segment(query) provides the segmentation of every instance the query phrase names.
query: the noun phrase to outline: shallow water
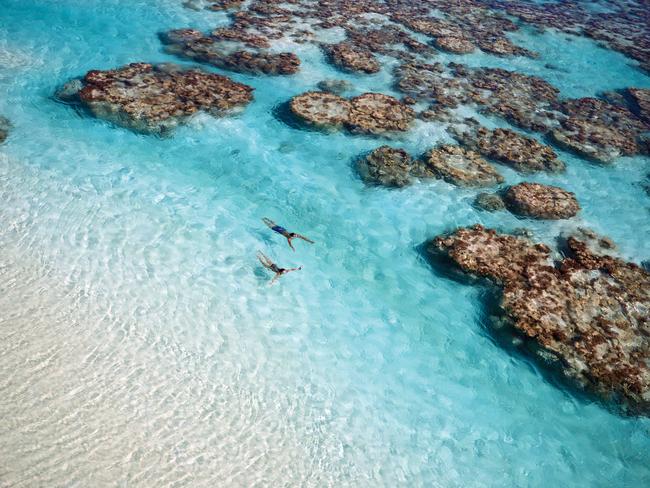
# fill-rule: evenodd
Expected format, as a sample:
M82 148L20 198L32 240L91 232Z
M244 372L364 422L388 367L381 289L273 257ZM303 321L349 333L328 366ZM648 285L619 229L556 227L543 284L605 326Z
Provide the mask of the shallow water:
M619 416L556 382L513 348L504 347L488 332L485 290L450 280L431 268L422 255L421 244L438 233L476 222L505 229L530 226L538 239L550 242L569 223L525 222L506 213L486 214L471 208L476 191L458 189L443 182L425 182L397 191L365 187L353 171L352 159L377 145L376 139L293 129L275 117L277 106L325 78L353 79L358 89L391 93L389 69L371 77L346 76L328 67L315 47L295 46L305 68L291 78L228 75L256 88L255 100L241 116L219 119L201 115L167 139L142 136L81 115L51 97L60 84L91 69L105 69L136 61L178 61L163 53L156 32L185 25L208 30L226 16L183 9L180 1L49 1L3 0L0 12L0 113L10 118L15 126L0 155L0 486L604 486L643 486L649 484L650 421ZM584 208L576 222L613 237L625 257L648 260L648 196L638 184L648 172L648 158L625 158L605 168L561 152L568 169L565 175L534 175L534 181L558 183L575 193ZM567 96L584 96L627 86L650 86L650 79L621 55L561 34L516 33L527 48L543 53L539 60L505 60L482 54L462 57L470 65L508 66L545 77ZM419 153L449 137L434 124L420 124L397 144ZM305 266L272 288L254 257L259 248L285 265ZM316 240L314 247L298 241L296 254L259 222L266 215ZM523 177L500 166L509 183ZM543 67L551 61L565 71Z

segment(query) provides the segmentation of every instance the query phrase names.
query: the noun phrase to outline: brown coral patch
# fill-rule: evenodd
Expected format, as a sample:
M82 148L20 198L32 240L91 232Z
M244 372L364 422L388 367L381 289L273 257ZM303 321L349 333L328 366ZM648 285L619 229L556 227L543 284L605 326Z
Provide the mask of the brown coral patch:
M544 352L555 357L567 377L604 398L619 400L633 412L650 414L650 326L648 320L650 309L650 274L636 265L610 256L593 253L578 237L567 238L567 257L555 264L549 260L550 249L546 246L508 235L503 235L477 225L470 228L462 228L451 234L435 238L429 247L430 252L441 253L449 258L464 272L490 279L503 290L500 303L505 317L514 329L530 339Z
M215 115L223 114L248 104L252 99L252 88L223 76L192 69L186 70L174 65L153 65L145 63L134 63L114 70L101 71L97 70L89 71L85 76L78 92L68 94L71 99L75 99L96 116L137 131L152 133L162 133L173 128L198 111L203 111Z
M383 134L389 132L404 131L408 130L415 117L415 112L409 107L393 97L378 93L366 93L356 97L351 100L352 108L350 112L350 117L348 121L348 126L352 131L373 134Z
M309 124L323 128L335 128L343 126L349 119L352 106L349 100L334 94L326 92L307 92L293 98L290 102L290 108L292 113L299 118Z
M443 145L428 152L425 158L426 169L436 176L456 185L463 186L473 186L477 187L492 186L502 182L503 178L494 168L477 153L473 151L465 149L459 146L447 145Z
M509 210L519 215L540 219L564 219L572 217L576 215L580 209L579 205L574 194L555 186L524 182L510 187L505 194L504 199Z

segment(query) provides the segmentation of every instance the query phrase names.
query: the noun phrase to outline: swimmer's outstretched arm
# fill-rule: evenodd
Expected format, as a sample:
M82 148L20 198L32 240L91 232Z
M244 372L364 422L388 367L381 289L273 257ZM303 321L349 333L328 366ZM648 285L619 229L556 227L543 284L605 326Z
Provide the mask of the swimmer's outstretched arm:
M300 234L296 234L296 238L297 237L309 243L314 244L314 241Z
M269 284L269 286L273 284L277 279L281 277L281 276L290 272L297 271L302 269L302 266L301 266L297 268L286 269L282 272L280 273L276 273L275 275Z
M289 247L295 252L295 248L293 246L292 241L291 243L292 237L286 237L288 242Z

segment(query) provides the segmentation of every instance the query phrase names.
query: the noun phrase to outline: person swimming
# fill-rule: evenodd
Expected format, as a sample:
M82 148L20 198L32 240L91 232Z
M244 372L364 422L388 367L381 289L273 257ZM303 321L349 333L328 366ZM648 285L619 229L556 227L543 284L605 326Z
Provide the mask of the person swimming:
M315 242L300 234L293 232L289 232L283 227L277 224L271 220L267 218L263 218L262 220L270 229L279 234L283 236L287 239L289 247L294 251L296 251L292 244L292 239L297 238L301 239L309 243L313 244Z
M267 269L268 269L275 273L275 275L269 284L271 285L280 277L293 271L301 270L302 266L295 268L282 268L278 266L274 263L265 255L260 251L258 251L257 256L262 265Z

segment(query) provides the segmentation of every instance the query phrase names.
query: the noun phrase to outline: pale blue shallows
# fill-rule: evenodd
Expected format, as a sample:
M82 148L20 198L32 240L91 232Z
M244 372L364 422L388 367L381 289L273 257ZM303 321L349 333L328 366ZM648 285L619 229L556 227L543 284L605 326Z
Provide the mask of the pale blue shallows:
M650 421L621 417L553 380L524 355L494 340L487 326L486 290L451 280L431 269L420 249L428 237L475 222L507 230L528 226L539 240L549 242L565 228L581 224L612 237L629 260L648 260L648 196L640 186L648 171L648 158L623 158L610 167L597 166L561 152L568 169L563 175L535 175L527 179L560 185L576 193L584 211L571 223L521 221L507 213L483 214L470 205L476 193L433 180L398 190L365 187L354 171L352 159L381 143L369 138L296 130L274 117L274 107L328 77L353 80L357 90L390 92L390 67L374 76L344 75L327 66L316 47L299 47L304 69L294 77L229 76L255 87L255 100L241 116L217 119L201 114L167 140L139 135L78 113L52 98L58 85L91 69L106 69L137 61L178 61L163 53L156 32L190 26L205 30L228 21L223 14L185 10L181 0L0 0L0 113L11 119L15 129L0 150L0 486L241 486L650 487ZM623 56L582 39L524 31L514 36L520 43L541 53L540 59L501 59L480 54L464 57L439 55L437 60L506 67L543 76L572 98L628 86L650 86L650 79ZM448 138L440 127L422 122L397 144L416 155ZM254 258L260 248L283 265L305 266L272 288ZM296 254L259 222L265 215L317 241L314 246L298 241ZM508 184L524 177L501 166ZM506 126L502 120L483 119L486 124Z

